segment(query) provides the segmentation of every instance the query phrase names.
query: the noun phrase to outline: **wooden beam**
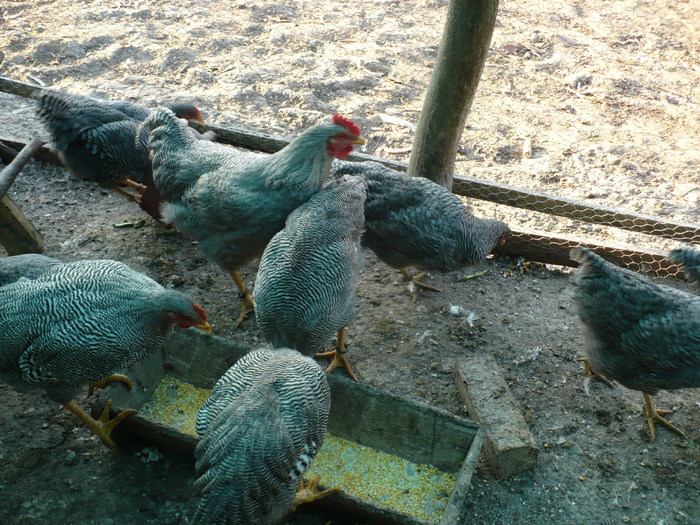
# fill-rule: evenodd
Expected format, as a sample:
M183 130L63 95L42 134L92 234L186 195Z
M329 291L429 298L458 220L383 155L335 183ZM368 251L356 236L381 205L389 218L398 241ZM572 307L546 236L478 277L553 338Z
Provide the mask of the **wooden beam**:
M39 137L34 137L0 173L0 197L4 196L22 169L29 161L34 154L43 146L44 142Z
M20 209L8 195L4 195L0 201L0 243L5 249L9 255L17 255L25 253L41 253L44 249L44 242L40 233L30 222Z
M26 98L34 98L34 93L39 89L43 87L37 84L32 84L12 79L8 77L0 76L0 91L10 94L20 96Z

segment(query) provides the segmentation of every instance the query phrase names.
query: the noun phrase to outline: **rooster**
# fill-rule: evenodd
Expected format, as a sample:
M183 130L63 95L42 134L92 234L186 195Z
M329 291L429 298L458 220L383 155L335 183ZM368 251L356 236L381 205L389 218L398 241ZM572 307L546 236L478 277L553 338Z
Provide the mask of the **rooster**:
M691 388L700 386L700 297L666 286L657 284L631 271L617 267L586 248L573 248L569 256L580 265L572 277L576 310L584 328L586 341L585 352L590 368L620 382L628 388L642 392L651 439L655 437L655 422L683 435L682 431L661 416L669 412L654 409L651 396L661 389Z
M283 228L288 214L315 194L329 177L332 158L347 158L355 145L365 143L358 128L351 120L336 114L332 123L317 125L307 130L281 150L271 155L239 151L225 145L195 140L187 130L187 124L168 109L161 108L152 112L143 125L149 130L149 140L155 183L163 198L162 216L185 235L197 241L203 252L232 276L243 300L243 306L235 326L240 325L248 313L254 310L253 298L237 272L241 265L261 254L273 235Z
M148 108L124 101L103 100L45 89L39 92L37 99L37 115L50 134L58 156L68 170L83 180L96 182L138 203L140 207L155 219L159 220L159 197L152 180L151 166L146 145L146 133L139 130L139 126L149 113ZM192 104L178 103L170 107L179 117L203 123L201 111ZM137 189L138 197L124 190L121 185ZM198 135L193 129L191 133Z
M441 291L420 281L424 273L412 277L405 267L417 266L423 269L445 272L455 270L482 260L488 255L496 244L504 242L510 234L510 228L502 221L475 217L458 197L441 186L425 178L409 176L386 167L376 162L347 162L334 161L331 172L335 178L347 175L363 177L367 183L368 189L365 205L365 232L362 237L362 245L369 248L385 263L400 270L413 295L417 287L437 292Z
M194 327L211 332L203 309L178 292L164 288L146 276L117 261L96 260L58 264L33 279L23 278L0 287L0 379L19 392L44 389L52 400L58 402L79 418L109 447L116 448L111 436L112 429L134 410L126 410L109 420L110 401L98 419L91 418L74 400L80 387L89 383L91 388L103 387L112 382L121 382L131 389L132 383L127 377L116 372L162 348L166 337L175 323L181 327ZM23 275L31 275L30 268L24 268Z

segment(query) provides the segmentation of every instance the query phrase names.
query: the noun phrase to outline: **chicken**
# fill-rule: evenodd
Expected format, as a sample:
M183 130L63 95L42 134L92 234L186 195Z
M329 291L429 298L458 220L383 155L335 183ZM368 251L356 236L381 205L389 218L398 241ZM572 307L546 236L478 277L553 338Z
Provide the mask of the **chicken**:
M141 122L150 114L147 108L124 101L103 100L45 89L38 96L38 116L51 135L59 158L72 173L84 180L96 182L104 187L110 188L139 204L143 210L156 219L160 218L159 206L160 199L152 179L151 166L146 145L146 132L139 129ZM200 110L191 104L178 103L170 107L181 118L203 122ZM136 189L140 195L136 196L122 189L121 184Z
M352 151L353 145L364 143L358 127L347 118L335 114L332 123L313 126L277 153L270 155L239 151L223 145L194 140L186 131L186 124L167 109L158 109L150 115L144 125L150 129L149 140L155 180L164 200L163 213L165 220L173 224L185 235L197 241L203 252L232 276L243 298L243 305L236 327L254 309L253 298L237 272L241 265L260 255L273 235L283 228L287 215L317 192L330 174L330 167L333 157L344 158Z
M50 269L63 263L60 260L39 254L30 253L20 255L4 257L0 259L0 286L15 282L21 278L34 279L38 277Z
M197 416L197 431L201 438L195 450L196 463L194 488L200 499L191 523L195 525L265 525L278 523L293 506L323 497L341 490L337 488L317 492L318 477L310 481L309 486L295 494L300 479L321 447L325 437L330 408L330 390L324 373L313 360L290 349L257 349L243 357L220 378Z
M696 290L700 291L700 250L695 250L687 247L685 248L677 248L671 251L668 258L672 261L682 265L685 272L690 282L694 284Z
M119 262L107 260L95 260L60 264L33 280L25 279L0 287L0 379L20 393L43 388L52 400L60 403L84 422L108 447L116 448L110 433L118 423L135 411L124 411L109 421L110 402L98 420L94 420L73 399L84 384L102 387L117 380L131 387L130 380L117 372L162 347L165 339L174 324L211 331L203 309L178 292L164 288L146 276Z
M576 309L584 328L586 358L593 369L619 382L628 388L642 392L651 439L655 438L655 422L660 423L678 433L684 434L661 416L668 412L654 409L651 396L661 389L676 389L700 386L700 297L655 283L631 271L614 266L586 248L573 248L570 253L571 259L581 264L572 279Z
M363 179L356 177L344 177L329 182L324 188L288 216L285 227L272 238L262 256L255 284L256 318L262 334L275 347L289 347L308 355L333 358L326 372L342 365L353 379L357 379L346 358L345 339L345 327L352 318L363 255L360 243L364 220L364 205L367 189ZM336 351L317 355L336 332L338 337Z
M459 198L441 186L425 178L411 177L374 162L348 162L334 161L332 168L333 176L351 175L363 177L369 186L365 207L365 232L362 237L362 244L370 249L385 263L400 270L413 294L416 287L434 291L438 289L420 282L425 273L412 277L405 268L411 266L444 272L455 270L482 260L489 254L497 242L503 242L510 233L509 226L498 220L476 218Z

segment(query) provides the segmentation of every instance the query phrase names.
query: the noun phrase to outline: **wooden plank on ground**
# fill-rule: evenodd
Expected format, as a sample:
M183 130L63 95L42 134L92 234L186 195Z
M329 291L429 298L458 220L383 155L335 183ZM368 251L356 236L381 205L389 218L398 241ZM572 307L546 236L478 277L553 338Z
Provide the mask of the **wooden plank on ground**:
M455 365L454 376L460 396L466 405L471 418L484 426L486 431L485 450L487 458L496 478L505 478L536 467L538 452L534 438L524 418L520 405L513 396L495 361L489 356L477 356L468 360L459 362Z
M17 255L27 253L41 253L44 249L44 243L43 238L40 233L30 222L20 209L8 195L4 195L0 201L0 243L5 249L9 255Z

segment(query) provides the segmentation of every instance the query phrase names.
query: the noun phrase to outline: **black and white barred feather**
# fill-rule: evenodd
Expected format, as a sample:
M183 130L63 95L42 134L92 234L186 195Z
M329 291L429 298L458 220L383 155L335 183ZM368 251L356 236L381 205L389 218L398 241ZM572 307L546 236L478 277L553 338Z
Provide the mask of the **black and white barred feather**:
M50 269L58 265L62 264L63 261L40 254L29 253L25 254L5 257L0 259L0 287L12 283L23 277L29 279L35 279Z
M191 523L203 525L246 525L251 524L270 525L280 522L293 503L298 481L320 448L325 437L330 407L330 392L324 372L314 361L291 349L258 349L244 356L220 378L198 415L197 431L201 438L196 450L196 478L194 488L200 498Z
M124 101L103 100L45 89L38 95L37 115L49 132L59 157L69 170L82 179L96 182L107 187L113 187L127 178L140 183L146 183L151 174L151 167L147 147L147 132L140 126L149 114L148 108ZM181 116L191 118L199 114L199 110L191 104L174 104L171 109Z
M166 289L148 277L117 261L96 260L59 264L33 280L25 279L0 287L0 379L21 392L43 387L54 400L63 403L71 400L82 385L99 380L129 366L162 346L178 315L190 319L193 325L203 322L203 312L186 297L178 292Z
M263 335L273 346L294 348L307 355L312 355L322 350L332 336L349 323L353 317L356 294L363 257L360 241L364 222L364 205L367 189L364 180L356 177L345 177L330 182L317 194L289 215L285 228L275 235L266 248L261 259L255 285L256 319Z
M688 247L678 248L671 251L669 255L669 259L677 263L682 265L683 269L687 276L689 281L694 284L696 290L700 291L700 250L696 250Z
M423 177L412 177L374 162L355 162L335 160L332 166L332 177L347 175L362 177L369 186L365 206L365 232L362 238L362 244L370 249L385 263L395 268L412 266L441 271L451 271L480 261L486 257L502 237L510 233L509 227L503 221L475 217L458 197L438 184Z
M584 327L586 343L585 352L592 369L618 381L626 387L652 395L661 389L674 389L700 386L700 297L668 286L658 284L636 273L613 265L586 248L574 248L569 256L581 265L572 277L576 310Z

